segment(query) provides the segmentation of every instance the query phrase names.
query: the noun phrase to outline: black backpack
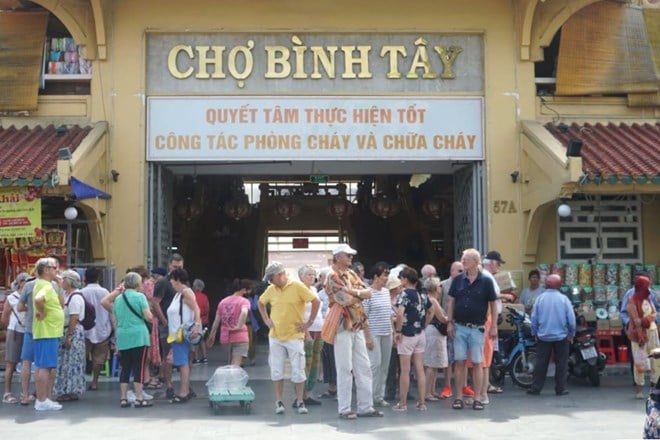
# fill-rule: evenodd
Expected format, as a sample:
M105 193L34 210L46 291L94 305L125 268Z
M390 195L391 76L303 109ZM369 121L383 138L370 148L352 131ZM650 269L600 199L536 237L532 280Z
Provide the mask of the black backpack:
M68 306L71 300L74 295L79 295L83 298L85 315L84 319L80 322L85 330L90 330L95 327L96 311L94 305L89 302L80 291L75 291L70 295L68 300L65 306Z

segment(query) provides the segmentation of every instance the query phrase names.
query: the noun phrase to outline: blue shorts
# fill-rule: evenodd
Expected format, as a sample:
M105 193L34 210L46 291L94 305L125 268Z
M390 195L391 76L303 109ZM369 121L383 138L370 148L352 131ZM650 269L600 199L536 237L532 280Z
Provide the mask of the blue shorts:
M30 362L34 361L34 346L32 334L26 331L24 334L23 342L20 357L21 361L30 361Z
M171 347L173 354L173 366L178 367L184 366L189 364L189 359L190 345L186 341L178 343L172 343Z
M470 359L473 364L481 364L483 361L483 355L485 339L484 332L477 328L472 328L457 323L453 326L455 327L454 350L454 361L467 361L467 352L470 351Z
M57 368L58 364L58 351L60 338L47 338L43 339L34 339L34 360L36 368Z

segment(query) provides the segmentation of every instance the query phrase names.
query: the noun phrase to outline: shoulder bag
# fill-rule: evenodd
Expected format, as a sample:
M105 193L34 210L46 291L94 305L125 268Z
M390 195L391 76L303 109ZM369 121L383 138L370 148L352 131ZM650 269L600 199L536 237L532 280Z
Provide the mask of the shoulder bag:
M127 299L125 295L126 294L123 294L121 295L125 303L132 313L137 317L144 322L149 334L151 334L152 330L152 324L146 321L143 315L138 314L136 310L135 310Z

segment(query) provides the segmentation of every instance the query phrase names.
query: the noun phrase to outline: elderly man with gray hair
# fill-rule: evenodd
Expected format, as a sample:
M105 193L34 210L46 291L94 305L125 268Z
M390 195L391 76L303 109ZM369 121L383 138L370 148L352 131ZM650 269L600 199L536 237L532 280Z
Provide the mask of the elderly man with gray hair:
M320 306L320 300L302 282L289 280L284 265L278 262L272 262L266 267L264 280L271 284L261 296L258 304L259 310L265 324L270 328L269 337L269 364L271 371L271 379L274 383L276 399L275 414L282 414L286 411L283 402L283 386L285 359L289 358L291 365L291 380L295 387L296 399L294 406L300 414L307 414L308 411L303 400L304 386L306 380L305 367L304 335L314 322ZM312 308L308 320L304 322L304 309L307 302L312 302ZM270 305L270 314L267 309L266 305Z

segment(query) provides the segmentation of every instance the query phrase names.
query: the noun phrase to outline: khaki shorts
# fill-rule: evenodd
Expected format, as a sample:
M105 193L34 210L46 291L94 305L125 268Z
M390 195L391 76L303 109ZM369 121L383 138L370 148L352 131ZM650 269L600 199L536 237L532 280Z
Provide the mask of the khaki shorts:
M110 346L109 340L94 344L87 340L86 341L86 355L87 359L91 358L93 365L104 365L109 358Z

